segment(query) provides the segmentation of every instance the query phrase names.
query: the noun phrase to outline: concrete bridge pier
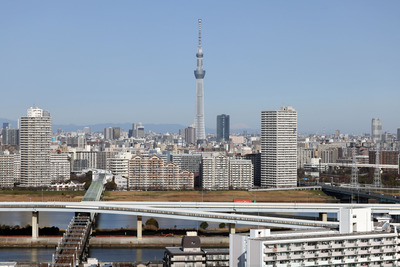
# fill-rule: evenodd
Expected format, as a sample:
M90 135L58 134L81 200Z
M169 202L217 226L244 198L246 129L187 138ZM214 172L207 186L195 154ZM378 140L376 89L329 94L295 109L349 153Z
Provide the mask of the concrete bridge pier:
M33 211L32 214L32 239L35 240L38 238L39 234L39 212L37 211Z
M236 233L235 229L235 225L236 224L232 223L227 224L229 225L229 234L235 234Z
M319 213L319 219L320 221L324 221L324 222L328 221L327 213Z
M138 240L142 240L142 216L137 216L137 238Z

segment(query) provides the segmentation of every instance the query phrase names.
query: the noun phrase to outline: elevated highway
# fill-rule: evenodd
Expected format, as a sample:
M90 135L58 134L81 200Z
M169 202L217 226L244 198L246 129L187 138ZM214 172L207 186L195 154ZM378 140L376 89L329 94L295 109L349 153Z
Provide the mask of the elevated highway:
M166 218L188 220L230 223L235 224L256 225L274 227L281 227L303 229L327 227L330 228L338 228L339 222L316 221L263 216L235 214L226 213L211 211L205 211L211 207L203 207L203 210L199 209L201 207L195 203L184 207L185 203L180 203L170 204L168 208L158 203L158 207L152 206L151 202L146 205L141 202L131 203L117 202L99 202L79 202L75 203L67 202L55 202L51 203L45 202L6 202L0 203L0 211L27 211L38 212L42 211L53 212L68 212L91 213L102 213L157 217L162 218ZM243 209L238 210L234 207L224 212L252 212L244 206ZM261 211L259 208L253 212ZM214 203L218 208L219 203Z

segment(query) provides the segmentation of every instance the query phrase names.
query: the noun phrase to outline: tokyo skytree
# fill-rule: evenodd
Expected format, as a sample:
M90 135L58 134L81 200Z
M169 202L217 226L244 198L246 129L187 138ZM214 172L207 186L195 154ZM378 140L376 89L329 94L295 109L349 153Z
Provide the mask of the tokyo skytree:
M196 54L197 60L197 67L194 73L196 80L196 109L195 122L196 136L196 140L205 140L206 138L205 132L204 113L204 107L203 84L203 79L205 75L205 71L202 67L203 63L203 55L201 43L201 19L198 20L199 26L199 37L198 50Z

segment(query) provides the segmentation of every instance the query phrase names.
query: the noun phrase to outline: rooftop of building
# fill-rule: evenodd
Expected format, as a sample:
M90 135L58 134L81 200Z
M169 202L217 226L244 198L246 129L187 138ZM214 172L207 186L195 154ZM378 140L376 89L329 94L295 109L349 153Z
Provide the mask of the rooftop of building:
M392 230L388 231L379 231L359 232L347 233L341 234L338 230L316 229L309 230L281 231L280 232L272 233L270 235L259 237L251 237L251 239L255 239L263 241L280 240L290 239L291 240L310 238L315 238L336 237L334 238L357 236L359 237L364 236L382 236L380 237L390 236L396 233ZM239 235L248 236L250 233L239 234Z

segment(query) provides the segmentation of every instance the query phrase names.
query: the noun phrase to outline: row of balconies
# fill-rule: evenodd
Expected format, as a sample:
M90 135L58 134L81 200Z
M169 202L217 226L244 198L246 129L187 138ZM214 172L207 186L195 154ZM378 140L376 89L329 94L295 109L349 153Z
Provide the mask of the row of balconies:
M396 245L395 241L387 240L383 240L381 241L358 242L349 243L351 242L336 243L328 244L323 244L311 245L303 244L299 246L291 245L280 247L275 248L271 248L265 247L264 249L264 253L275 252L280 251L278 252L293 251L316 250L328 249L343 248L355 247L356 248L370 246L394 245Z
M282 255L266 256L264 254L263 260L264 262L271 261L289 260L302 259L308 259L317 258L312 261L317 261L319 262L324 260L318 259L318 258L339 257L345 255L341 253L336 255L335 252L331 252L326 255L319 255L307 254L309 255L301 254ZM352 258L344 257L340 259L335 260L333 261L338 261L338 263L343 262L349 263L354 262L361 261L359 262L370 261L378 261L395 260L397 259L396 255L382 255L378 256L371 256L362 258L360 257L356 257ZM335 263L337 262L332 262Z
M334 260L329 259L331 260L319 261L298 262L282 263L265 264L262 266L269 267L295 267L323 265L346 264L356 264L356 266L366 266L362 263L358 263L360 262L356 260L352 261ZM398 266L396 261L391 261L393 262L368 262L368 266L372 266L376 267L381 266L387 267Z

